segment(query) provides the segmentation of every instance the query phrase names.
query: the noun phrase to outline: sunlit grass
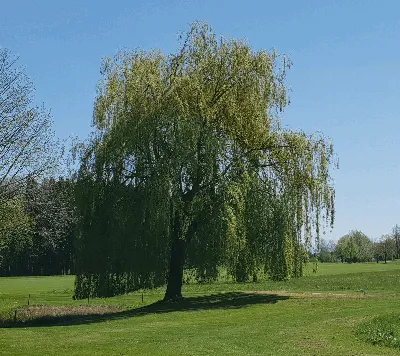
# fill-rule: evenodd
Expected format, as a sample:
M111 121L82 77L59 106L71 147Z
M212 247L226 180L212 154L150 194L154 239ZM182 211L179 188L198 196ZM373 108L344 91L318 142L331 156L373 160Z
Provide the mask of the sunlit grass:
M0 355L207 355L398 355L398 349L367 343L365 338L354 332L364 323L397 310L400 290L400 262L385 264L320 264L317 273L287 282L232 283L196 284L185 285L183 292L188 299L185 304L168 307L154 303L163 298L164 288L151 291L141 291L117 297L86 300L72 300L74 276L0 278L0 313L9 313L18 308L27 308L29 294L31 308L42 306L43 310L49 310L53 307L90 308L103 305L119 307L119 311L108 317L89 316L83 319L60 319L61 323L51 321L48 325L0 329ZM260 295L252 295L251 291L262 291Z
M395 348L400 349L400 313L390 313L390 314L378 316L371 319L359 325L356 332L361 338L370 343L374 345L387 346Z

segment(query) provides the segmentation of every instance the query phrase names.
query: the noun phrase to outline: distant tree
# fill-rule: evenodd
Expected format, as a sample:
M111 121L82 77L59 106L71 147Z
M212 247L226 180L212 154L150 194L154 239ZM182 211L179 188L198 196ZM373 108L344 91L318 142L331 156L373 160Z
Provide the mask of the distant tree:
M11 55L8 50L0 48L0 202L19 193L29 177L37 179L41 177L57 164L57 148L51 127L50 113L42 107L37 107L32 104L34 91L33 84L25 74L23 69L16 67L17 57Z
M372 241L370 238L360 231L351 231L350 235L352 239L353 239L356 246L357 252L357 257L359 262L364 262L369 261L373 258Z
M372 241L363 233L361 231L353 230L341 238L339 240L336 247L336 254L340 258L342 262L363 262L370 261L373 257L373 249Z
M396 241L393 235L387 234L381 237L380 241L374 244L374 249L375 255L377 259L377 263L380 260L384 260L385 263L387 263L387 260L393 260L396 255L397 251L396 246Z
M46 179L39 183L31 179L26 183L26 189L24 193L4 201L0 206L0 217L7 217L0 221L0 276L37 275L46 275L65 274L73 272L73 239L75 224L73 201L73 188L72 183L61 178L57 181L53 179Z
M399 259L400 259L400 226L396 224L396 226L394 227L392 232L393 236L396 246L396 258Z
M32 231L33 249L32 254L32 258L35 262L31 273L38 275L67 274L72 272L74 255L73 248L73 238L75 226L74 200L74 187L71 181L61 178L57 180L52 178L46 179L39 183L31 179L28 182L24 196L25 211L31 218L35 222Z
M323 262L333 262L337 261L337 257L335 253L336 249L336 242L332 240L328 241L327 241L323 239L322 238L319 244L319 248L317 250L318 261Z
M342 262L355 262L356 257L357 253L356 246L353 239L346 235L339 239L339 240L336 247L336 253L340 258Z
M25 213L23 201L22 197L14 197L0 203L0 276L13 276L29 274L30 258L33 243L32 238L32 230L35 222Z
M310 236L314 227L318 236L321 227L334 221L334 193L329 173L333 162L333 148L325 138L282 129L278 114L287 104L285 79L289 61L262 50L255 52L245 41L219 39L208 26L196 23L191 28L177 54L165 56L160 51L121 53L113 59L105 60L94 111L95 134L82 153L82 159L77 182L78 222L76 297L81 298L89 295L110 295L144 287L153 287L167 283L165 300L180 299L184 267L196 268L201 278L214 277L218 266L224 265L237 280L246 280L259 268L263 268L275 279L284 279L300 275L304 250L301 243L303 230Z

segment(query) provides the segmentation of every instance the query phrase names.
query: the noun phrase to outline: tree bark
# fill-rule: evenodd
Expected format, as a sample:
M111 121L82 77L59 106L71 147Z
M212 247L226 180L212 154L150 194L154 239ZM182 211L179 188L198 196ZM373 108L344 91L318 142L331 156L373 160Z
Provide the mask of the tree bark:
M181 238L182 233L181 228L182 228L181 219L178 212L174 212L173 224L172 233L172 238L171 251L169 273L167 284L167 289L164 297L164 301L173 301L177 300L182 299L183 269L184 267L186 244L186 241Z
M183 272L185 251L185 241L181 239L174 237L171 248L171 252L170 267L167 285L167 289L164 297L164 301L172 301L182 299Z

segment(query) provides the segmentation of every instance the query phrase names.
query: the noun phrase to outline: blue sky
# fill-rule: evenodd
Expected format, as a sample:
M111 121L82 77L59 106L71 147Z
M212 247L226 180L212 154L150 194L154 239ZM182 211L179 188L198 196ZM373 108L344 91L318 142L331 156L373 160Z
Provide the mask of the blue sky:
M91 129L92 110L102 57L114 55L121 48L161 49L165 53L174 52L178 47L177 32L187 30L191 21L200 20L209 23L218 33L227 37L246 38L254 48L273 49L290 56L294 64L288 75L288 82L291 89L291 104L283 114L282 125L308 132L321 131L332 138L341 168L333 173L336 190L336 224L332 233L328 233L327 238L337 239L352 229L361 230L372 238L378 238L400 222L400 167L399 162L400 140L400 2L396 0L341 0L231 1L182 1L94 1L14 0L2 3L0 15L0 45L20 56L19 64L25 66L36 87L36 100L52 110L57 136L64 139L73 134L85 139Z

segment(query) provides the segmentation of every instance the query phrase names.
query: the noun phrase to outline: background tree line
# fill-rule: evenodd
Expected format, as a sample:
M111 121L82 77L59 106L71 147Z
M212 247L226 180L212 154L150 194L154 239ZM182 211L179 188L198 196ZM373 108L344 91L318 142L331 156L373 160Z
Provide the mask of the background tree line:
M45 179L38 183L33 179L27 180L26 184L19 192L0 204L0 216L4 217L1 222L0 235L0 276L44 275L68 274L73 273L74 259L73 237L75 228L73 210L73 186L71 181L62 178L58 179Z
M360 231L354 230L339 239L337 242L332 241L321 240L315 254L319 261L324 262L335 262L339 261L344 262L368 262L374 260L377 262L391 260L400 258L400 226L396 225L392 230L392 233L383 235L379 240L372 240Z

